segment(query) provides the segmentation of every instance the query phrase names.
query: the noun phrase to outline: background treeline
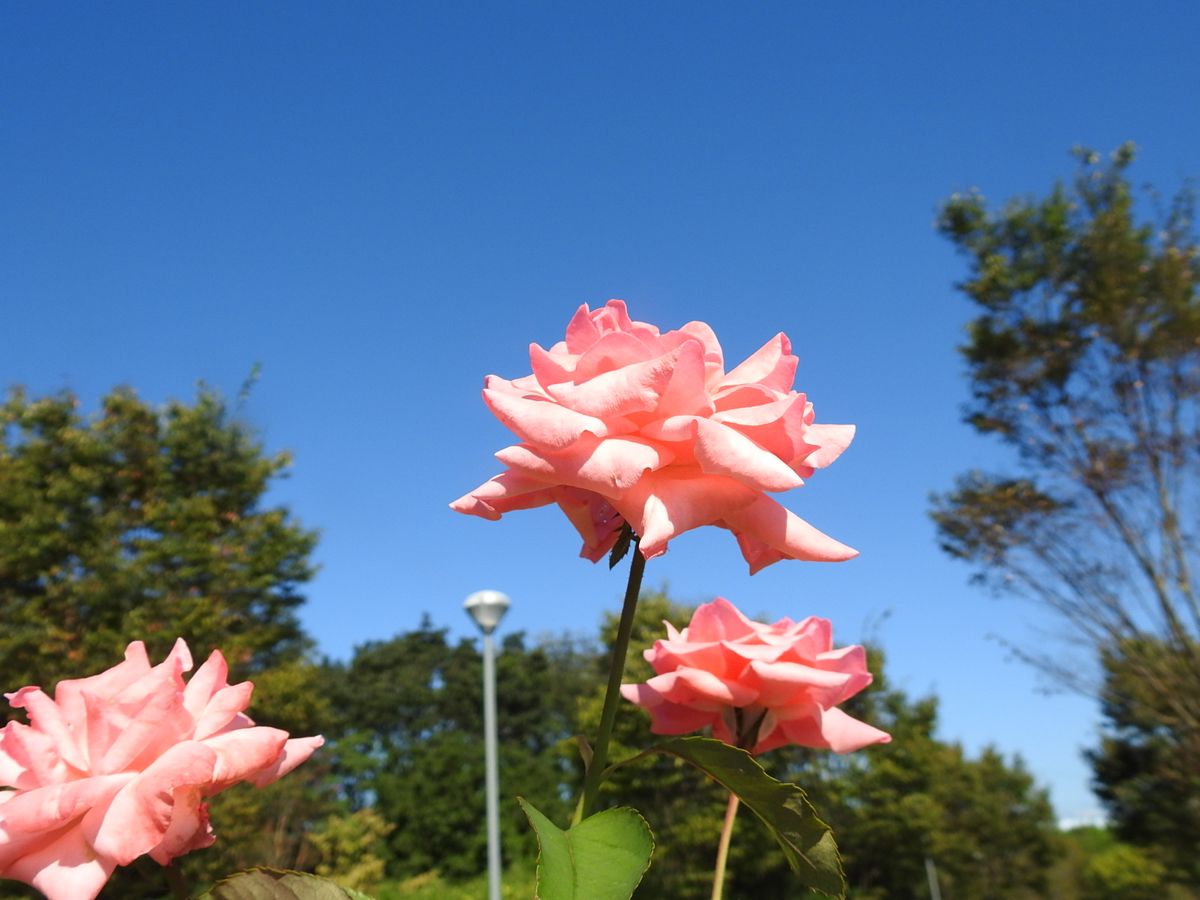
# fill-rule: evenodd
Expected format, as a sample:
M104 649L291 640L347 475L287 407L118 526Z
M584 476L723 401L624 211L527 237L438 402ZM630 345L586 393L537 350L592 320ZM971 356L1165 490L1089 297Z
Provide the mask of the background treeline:
M142 638L159 657L183 634L198 657L220 646L237 677L257 684L252 712L259 722L328 737L327 747L297 772L267 790L234 789L212 801L216 847L184 858L185 873L198 882L253 863L315 870L387 896L453 897L485 868L480 654L472 640L455 640L427 619L414 631L358 647L349 661L320 661L296 616L316 536L263 498L271 480L286 471L287 457L268 455L218 396L203 389L195 401L152 408L128 390L116 390L89 417L69 394L34 398L13 390L0 411L0 684L8 690L98 671L115 663L128 640ZM888 683L883 655L875 651L876 685L852 702L850 713L892 731L894 743L844 757L797 749L776 751L762 760L779 777L801 783L836 831L855 898L928 897L926 859L934 862L945 897L1155 897L1188 880L1188 848L1171 845L1171 830L1158 824L1173 804L1197 801L1149 788L1141 799L1122 794L1120 802L1151 823L1118 842L1103 832L1067 838L1057 833L1047 798L1019 762L987 749L975 758L937 736L937 699L908 697ZM513 798L519 794L564 823L582 776L574 735L596 730L611 620L593 637L528 640L523 634L504 635L498 666L504 848L519 896L526 895L535 849ZM724 801L719 789L682 764L657 759L623 769L607 788L608 798L646 809L664 840L639 897L705 898ZM731 859L731 898L794 897L782 858L745 813L738 823ZM690 612L658 593L642 598L627 680L649 675L638 651L661 634L661 621L685 622ZM118 874L104 894L112 899L162 896L166 889L157 866L146 864ZM643 714L629 706L619 719L615 759L651 741ZM22 887L6 881L0 896L30 896ZM1097 753L1097 776L1102 784L1111 755ZM1126 671L1113 659L1114 685Z

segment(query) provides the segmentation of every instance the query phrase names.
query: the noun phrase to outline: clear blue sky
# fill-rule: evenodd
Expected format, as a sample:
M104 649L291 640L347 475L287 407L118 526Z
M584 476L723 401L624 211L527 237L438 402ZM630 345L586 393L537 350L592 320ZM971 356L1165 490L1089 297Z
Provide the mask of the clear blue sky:
M1003 458L958 421L967 388L955 349L971 309L951 288L965 268L931 226L938 201L974 185L995 199L1043 190L1073 170L1067 150L1079 142L1105 151L1130 138L1143 148L1134 176L1170 190L1200 171L1195 3L1060 3L653 4L129 3L3 5L0 16L0 382L43 391L72 388L90 408L108 387L127 382L152 401L189 397L201 378L232 395L257 361L264 373L243 413L270 448L295 451L295 472L272 495L323 534L304 619L329 655L416 626L423 611L458 634L470 634L461 599L479 587L499 587L515 599L506 629L590 632L619 601L624 575L577 559L578 540L556 513L543 509L488 523L450 513L445 504L499 469L490 455L510 440L478 398L484 374L526 375L528 342L553 343L577 304L624 297L635 317L671 328L695 318L711 323L735 361L783 329L802 360L798 380L824 421L857 423L859 437L844 457L784 502L863 554L834 567L782 562L751 578L727 533L688 533L648 567L648 581L689 602L723 595L751 612L830 616L842 641L875 634L887 647L891 680L915 694L939 693L944 737L1022 753L1064 816L1096 807L1079 750L1094 741L1097 713L1088 701L1039 693L1037 678L989 636L1036 640L1037 613L970 586L968 570L942 557L926 514L928 492L948 486L956 472Z

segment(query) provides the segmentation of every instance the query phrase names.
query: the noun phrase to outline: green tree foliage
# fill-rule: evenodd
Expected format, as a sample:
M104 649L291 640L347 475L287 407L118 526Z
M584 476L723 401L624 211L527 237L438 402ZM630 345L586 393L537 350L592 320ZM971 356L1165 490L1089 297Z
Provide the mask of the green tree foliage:
M947 552L980 565L984 577L1042 601L1065 617L1074 637L1096 650L1130 637L1154 636L1183 647L1200 629L1200 601L1194 581L1200 508L1200 307L1196 287L1200 274L1189 193L1176 197L1159 229L1136 221L1135 199L1125 174L1134 154L1126 145L1104 167L1093 154L1081 153L1082 167L1073 188L1056 187L1045 199L1014 201L993 213L979 194L956 195L941 209L940 230L968 257L972 275L958 287L980 307L963 351L973 383L967 420L981 433L995 434L1018 452L1017 470L1001 475L970 474L936 503L934 516Z
M1169 873L1178 883L1200 885L1200 752L1200 732L1178 720L1177 702L1164 693L1196 676L1187 670L1191 660L1154 639L1128 640L1105 652L1103 659L1105 679L1101 700L1105 723L1100 746L1089 754L1094 769L1094 785L1111 814L1114 830L1125 840L1155 848L1169 868ZM1200 704L1200 697L1192 696L1183 700Z
M1141 221L1127 174L1134 152L1127 144L1104 165L1095 154L1080 152L1081 169L1072 187L1058 186L1044 198L1013 201L994 212L978 194L953 197L941 210L940 229L966 256L972 271L959 288L979 307L964 350L973 389L967 420L981 433L996 435L1016 451L1013 469L999 474L968 473L950 493L935 499L934 515L945 551L977 565L982 579L1040 602L1060 616L1068 639L1084 657L1056 648L1020 653L1069 687L1102 695L1110 734L1094 758L1098 785L1124 835L1139 842L1170 840L1164 808L1177 808L1188 822L1176 845L1195 851L1200 797L1196 749L1200 741L1200 598L1195 579L1200 550L1200 270L1191 193L1184 190L1158 214L1158 225ZM1183 757L1148 749L1161 746L1183 750Z
M386 838L394 828L374 809L364 808L351 813L330 816L309 836L321 859L315 870L318 874L331 879L341 886L365 892L371 892L384 877L386 866Z
M1167 872L1162 864L1138 848L1123 844L1117 844L1088 861L1084 872L1082 897L1086 900L1161 900L1168 895Z
M390 640L360 645L349 664L331 669L331 687L340 719L331 753L342 791L353 809L373 808L395 828L388 838L391 876L407 876L434 870L455 878L480 872L485 865L484 770L481 657L472 641L448 642L446 629L435 629L427 618L418 629ZM497 656L497 694L502 800L502 839L507 856L532 857L534 850L515 796L522 795L560 821L566 819L569 799L579 787L573 771L565 765L557 745L574 732L574 701L581 689L582 665L573 647L557 645L527 649L520 634L505 636Z
M944 896L959 898L1041 897L1053 852L1054 814L1045 791L1037 788L1019 758L1009 763L993 748L985 748L976 759L969 758L959 745L936 739L937 703L933 698L916 701L881 685L873 697L868 693L862 713L894 735L893 743L872 753L840 757L808 751L796 753L792 767L798 781L808 787L815 806L826 815L839 839L855 898L925 898L928 894L925 859L934 862Z
M805 788L818 813L834 827L853 898L927 898L925 857L935 860L945 896L966 899L1039 896L1052 855L1053 819L1050 803L1018 760L1010 764L990 748L973 760L959 746L936 739L937 702L931 698L915 701L887 685L880 653L871 653L876 684L847 703L846 711L893 733L893 743L842 756L800 748L781 748L759 759L774 776ZM654 757L618 770L601 794L606 801L631 805L643 811L658 836L654 862L637 893L637 897L708 898L726 794L686 764L667 758ZM738 817L730 854L726 897L765 900L796 897L795 881L776 845L755 818L743 811ZM682 628L692 613L660 593L644 595L638 605L625 681L641 681L654 674L640 653L665 634L664 619ZM619 714L614 734L613 759L623 759L654 742L647 715L627 705ZM595 730L603 690L598 673L592 695L583 703L581 731ZM606 645L615 637L616 617L610 617L601 632Z
M1177 900L1195 900L1197 894L1186 886L1171 883L1166 867L1153 851L1135 847L1119 841L1110 829L1095 827L1080 827L1060 834L1058 841L1058 859L1053 868L1046 896L1059 900Z
M231 419L224 404L213 392L203 389L194 404L175 402L156 410L125 388L107 394L96 417L84 417L70 394L33 399L14 389L0 408L0 617L0 683L14 687L100 671L116 663L129 640L144 639L153 656L163 656L178 636L185 637L198 657L220 646L238 677L298 659L308 645L295 613L302 600L297 588L313 574L308 558L317 538L294 522L285 509L261 504L268 485L289 465L286 454L268 457L248 430Z

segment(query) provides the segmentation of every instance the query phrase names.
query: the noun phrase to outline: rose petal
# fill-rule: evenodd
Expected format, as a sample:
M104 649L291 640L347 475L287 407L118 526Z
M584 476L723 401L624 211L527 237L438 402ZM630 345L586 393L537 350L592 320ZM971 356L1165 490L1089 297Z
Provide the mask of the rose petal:
M549 386L547 392L562 408L602 420L619 419L639 413L653 412L658 406L659 401L671 380L676 362L675 354L668 354L645 362L602 373L582 383L566 382Z
M614 497L634 486L646 472L661 468L673 460L674 454L664 446L637 438L615 438L603 439L585 435L572 446L560 451L552 452L526 444L512 446L497 452L496 457L513 471L534 479L540 479L549 484L570 486L596 492L607 497Z
M707 642L716 642L740 638L754 633L754 623L731 603L724 598L719 597L697 608L687 628L687 637L688 641Z
M141 768L176 743L192 736L194 721L184 706L182 684L174 685L179 673L175 668L155 668L141 683L129 687L110 704L96 704L89 706L88 730L94 744L96 735L112 735L111 744L101 753L96 746L92 748L92 771L98 775Z
M729 652L718 642L699 643L688 641L666 641L658 640L652 648L645 651L644 656L659 674L686 667L700 668L713 673L722 678L735 673L730 670L735 668L739 674L746 662L735 656L731 661Z
M243 712L249 707L254 685L250 682L243 682L238 684L222 688L211 698L195 721L193 736L195 740L204 740L225 730L235 719L238 714Z
M705 473L730 476L752 488L762 491L785 491L799 486L804 482L782 459L760 446L740 432L713 420L696 418L695 444L693 450L697 462Z
M228 665L219 650L214 650L209 657L192 676L184 689L183 704L188 713L198 719L211 699L221 690L227 687Z
M538 343L531 343L529 349L532 373L543 392L549 385L573 380L578 357L567 352L564 344L546 351Z
M746 706L756 701L757 691L732 679L722 678L710 672L692 668L684 668L651 677L644 685L666 701L685 705L700 709L716 711L726 707Z
M709 415L715 410L707 389L706 380L707 375L704 348L698 340L688 339L679 345L672 354L675 362L671 377L654 411L657 416L687 415Z
M807 443L817 445L818 449L804 457L803 463L814 468L824 468L836 460L852 441L856 432L856 425L827 425L810 424L805 428L804 435Z
M97 852L112 859L119 865L126 865L161 843L171 823L176 791L180 788L205 785L211 782L218 756L215 751L199 742L187 741L172 746L119 791L107 806L97 806L84 817L84 831L93 835L91 842Z
M160 843L149 851L149 856L161 865L168 865L175 858L193 850L210 846L216 841L209 822L207 803L203 803L203 794L197 787L178 788L174 793L171 819Z
M706 323L698 321L692 321L681 327L680 332L700 342L702 348L705 367L705 377L706 383L710 388L716 385L724 375L724 364L723 351L716 335L712 328Z
M286 742L282 753L273 765L259 772L251 781L255 786L262 787L282 777L307 760L315 750L323 745L324 739L320 736L291 739Z
M692 528L712 523L755 501L756 492L733 479L717 475L707 475L699 471L672 467L647 474L628 491L613 500L613 505L631 525L640 538L639 548L647 560L664 553L671 538Z
M828 749L840 754L852 752L873 744L889 743L892 737L885 732L850 716L837 708L821 710L818 718L806 718L783 722L780 726L791 742L805 746Z
M651 731L655 734L681 734L698 730L712 723L715 717L714 713L666 701L657 693L643 684L627 684L621 686L622 696L646 710L652 718Z
M94 807L107 805L120 790L136 777L134 773L120 773L79 779L61 784L53 784L12 793L0 808L0 862L6 859L8 843L19 843L22 837L35 837L67 826Z
M601 435L610 434L610 427L605 420L560 403L553 399L516 388L513 383L490 375L485 381L484 402L500 421L523 440L550 448L559 449L568 446L586 433Z
M758 689L760 697L759 702L765 706L773 708L785 707L807 702L811 699L823 706L835 705L842 698L843 690L853 677L848 673L829 671L800 663L755 661L750 663L754 686Z
M65 781L69 775L68 765L61 759L55 740L31 727L14 721L7 724L0 732L0 784L22 789L35 787L40 785Z
M624 523L623 519L607 499L596 493L575 488L565 487L557 491L559 507L578 531L584 542L580 555L596 562L612 549Z
M535 508L555 502L556 494L552 487L542 481L515 472L503 472L449 504L452 510L492 520L498 520L503 513L521 509Z
M101 891L116 866L112 860L95 854L78 828L69 828L48 842L4 867L3 876L29 884L41 892L49 900L93 900Z
M791 346L787 336L780 332L750 357L725 376L721 382L722 386L751 383L759 384L772 389L785 392L791 390L798 361L797 357L791 355Z
M856 551L821 532L768 497L759 494L752 503L732 511L723 517L726 526L736 533L742 533L770 547L782 557L813 561L844 561L858 555Z
M633 327L624 302L617 299L611 299L602 307L591 313L586 303L579 307L567 327L566 334L566 344L571 353L581 354L605 333L612 331L632 331Z
M25 708L36 731L43 734L53 742L55 755L70 765L81 771L86 771L88 766L86 753L80 746L69 722L63 715L57 704L38 687L25 687L13 694L7 695L10 703L14 708Z
M593 344L579 357L569 380L576 383L581 383L602 373L635 364L645 362L660 354L655 354L653 350L631 333L622 331L605 334ZM568 379L560 379L550 384L561 383Z
M237 782L256 778L264 771L273 769L283 752L288 736L287 731L263 726L255 726L214 736L204 741L204 746L216 753L216 760L213 768L212 783L213 792L221 790Z

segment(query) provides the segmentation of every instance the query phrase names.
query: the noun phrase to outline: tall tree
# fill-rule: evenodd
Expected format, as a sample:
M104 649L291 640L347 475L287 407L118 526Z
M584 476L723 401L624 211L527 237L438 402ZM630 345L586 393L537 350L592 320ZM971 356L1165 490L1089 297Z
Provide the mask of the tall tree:
M1188 660L1156 640L1130 640L1109 649L1103 656L1104 684L1101 700L1105 720L1100 745L1088 754L1093 767L1095 789L1106 805L1117 835L1129 841L1153 848L1167 868L1167 874L1181 884L1200 885L1200 759L1200 731L1180 722L1171 696L1159 693L1158 684L1188 684L1191 678ZM1144 678L1145 671L1154 671L1157 676L1153 682Z
M980 194L956 195L941 209L940 229L968 258L972 275L958 287L981 308L963 348L973 388L967 419L978 432L997 436L1017 451L1014 471L997 475L970 473L935 504L934 517L947 552L977 564L993 582L1040 600L1065 618L1073 637L1094 651L1129 637L1155 636L1184 649L1200 630L1200 597L1195 580L1200 504L1200 276L1189 192L1175 198L1159 227L1137 221L1135 198L1125 174L1134 152L1125 145L1103 166L1094 154L1081 153L1082 168L1072 188L1058 186L1043 200L1016 200L993 212Z
M268 457L248 429L232 419L218 395L203 389L193 404L173 402L157 410L125 388L104 396L98 416L84 417L71 394L34 398L14 389L0 408L0 622L0 682L14 688L102 670L117 661L129 640L145 640L152 654L164 655L177 636L184 636L198 656L220 646L240 677L297 659L309 645L295 612L303 599L297 588L313 574L308 558L317 538L294 522L286 509L262 504L267 487L290 463L286 453Z
M1071 187L1058 186L1042 199L1015 200L993 212L980 194L956 195L941 209L940 229L968 258L971 274L959 287L980 308L963 351L973 385L967 420L980 433L995 435L1015 450L1013 466L1001 474L967 473L952 491L935 499L933 514L946 552L976 564L984 581L1043 603L1062 618L1065 636L1091 665L1057 647L1023 655L1067 686L1099 695L1103 679L1104 710L1125 737L1134 722L1148 734L1166 729L1174 746L1195 747L1200 733L1200 592L1196 582L1200 551L1200 272L1191 192L1184 190L1157 211L1157 225L1142 220L1127 175L1134 149L1126 144L1103 163L1094 153L1079 152L1080 172ZM1120 818L1131 810L1109 790L1110 809ZM1200 805L1200 788L1193 771L1186 802ZM1141 802L1181 803L1181 796L1156 795ZM1111 766L1099 775L1105 784L1114 775ZM1133 754L1145 765L1159 757ZM1099 678L1102 659L1109 678Z

